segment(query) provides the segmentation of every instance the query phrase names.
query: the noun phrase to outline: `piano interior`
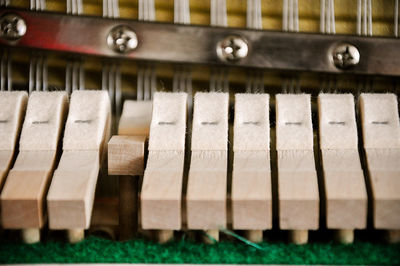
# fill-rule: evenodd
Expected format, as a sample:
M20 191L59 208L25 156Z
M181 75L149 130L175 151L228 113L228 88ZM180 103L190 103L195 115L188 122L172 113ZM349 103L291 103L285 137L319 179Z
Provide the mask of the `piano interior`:
M399 0L88 0L0 0L0 201L1 219L0 262L96 262L261 263L400 264L400 132L398 99L400 86ZM115 252L124 248L134 253L113 258L97 250L97 245ZM35 256L35 250L53 250L55 255ZM56 253L59 243L66 245L66 253ZM87 253L73 257L83 248ZM192 250L198 250L198 255L193 257Z

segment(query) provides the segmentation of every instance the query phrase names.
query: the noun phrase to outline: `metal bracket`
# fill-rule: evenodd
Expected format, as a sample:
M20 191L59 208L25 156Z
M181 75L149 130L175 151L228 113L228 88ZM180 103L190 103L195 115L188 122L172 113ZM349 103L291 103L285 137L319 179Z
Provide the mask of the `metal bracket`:
M5 8L0 11L0 18L8 14L16 14L26 22L27 28L26 33L16 42L11 42L4 38L0 38L0 45L39 49L58 52L76 53L85 55L149 61L197 64L207 64L296 71L309 71L331 73L344 73L374 75L400 76L400 39L379 37L365 37L345 35L335 35L300 33L292 33L232 28L143 22L132 20L82 16L75 16L45 12L34 12L17 9ZM132 30L137 37L137 47L129 52L121 53L111 49L107 42L107 36L117 26L125 26ZM248 54L240 60L221 60L217 52L218 44L229 36L239 36L248 44ZM332 58L335 54L335 49L342 44L349 44L355 47L359 53L359 63L349 68L337 68Z

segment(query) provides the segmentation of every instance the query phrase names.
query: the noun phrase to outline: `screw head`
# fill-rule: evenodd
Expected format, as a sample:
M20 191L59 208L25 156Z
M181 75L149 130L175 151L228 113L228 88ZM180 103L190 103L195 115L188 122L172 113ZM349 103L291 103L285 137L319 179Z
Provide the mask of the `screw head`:
M239 36L229 36L217 43L217 54L219 58L223 61L229 61L231 62L238 61L244 58L248 55L248 51L249 49L246 40Z
M337 68L342 69L347 69L351 67L355 66L359 63L360 59L360 55L359 51L354 45L345 43L344 44L340 44L336 46L333 50L331 57L334 64Z
M134 31L127 26L123 25L119 25L119 26L114 27L109 33L107 37L107 43L110 49L114 50L115 52L122 53L127 53L133 50L137 47L138 43L138 40L136 35Z
M19 16L15 14L10 13L5 15L0 18L0 36L5 39L10 41L14 41L18 40L24 36L27 30L27 26L25 21Z

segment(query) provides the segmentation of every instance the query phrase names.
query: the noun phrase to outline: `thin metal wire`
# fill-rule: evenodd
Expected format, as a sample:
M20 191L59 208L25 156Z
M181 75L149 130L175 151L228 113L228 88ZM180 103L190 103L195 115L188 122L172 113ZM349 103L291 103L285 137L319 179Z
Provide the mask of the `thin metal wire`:
M103 17L116 18L120 17L119 16L119 5L118 0L103 0Z
M39 54L33 54L30 61L29 78L29 92L36 91L48 91L48 70L47 59L45 55ZM44 11L46 8L46 0L30 0L30 9L36 11Z
M103 63L102 74L102 90L108 91L110 99L112 110L116 109L115 110L117 120L119 119L122 107L122 98L121 79L121 75L119 63L115 62L106 61ZM118 18L120 14L119 11L119 0L103 0L103 17L114 18ZM116 126L117 122L113 125Z
M299 31L299 27L298 6L298 0L283 0L283 6L282 23L282 27L284 31L290 31L297 32Z
M85 90L85 72L84 68L83 61L79 59L75 59L71 60L68 60L66 64L66 70L65 89L69 94L76 90ZM82 0L66 0L67 10L67 14L77 15L81 15L83 12L83 4Z
M261 0L247 0L247 28L262 29L262 23ZM264 81L263 83L264 74L262 70L254 69L247 72L246 85L246 93L260 93L264 92Z
M398 37L400 33L399 30L399 0L395 0L394 15L394 36L397 37Z
M139 64L137 74L137 100L151 100L156 90L156 74L154 66L150 64ZM138 13L139 20L146 21L155 21L155 7L154 0L139 0L138 3L139 7L138 8Z
M71 60L67 61L66 68L65 90L70 94L71 93L76 90L84 90L85 88L85 75L83 61L75 59L77 60Z
M335 21L334 0L321 0L320 3L320 29L321 33L335 34Z
M66 4L67 6L67 12L68 14L79 15L83 13L83 5L82 0L67 0Z
M1 71L0 78L0 90L3 91L7 90L10 91L12 90L12 82L11 63L11 58L10 54L5 51L2 54L0 68L0 73Z
M261 0L247 0L247 28L258 29L262 29L262 19L261 4Z
M372 0L358 0L357 3L357 35L373 36L372 35Z
M175 68L173 78L173 92L186 92L188 95L188 112L191 113L192 101L192 82L191 71L189 67L184 65L177 65ZM189 0L174 0L174 23L186 24L190 24L190 15Z
M8 6L10 4L10 0L0 0L0 6Z
M211 0L210 5L210 24L214 26L227 27L227 19L226 0ZM211 68L210 79L210 91L228 92L229 90L228 69L224 68Z
M38 11L42 11L46 9L46 0L30 0L30 9L33 10Z
M226 0L211 0L210 7L211 7L210 12L210 24L213 26L219 26L226 27L227 25L227 15L226 4Z
M10 54L8 54L7 67L7 87L8 91L12 91L12 59Z
M189 0L174 0L174 23L185 24L190 24L190 17Z

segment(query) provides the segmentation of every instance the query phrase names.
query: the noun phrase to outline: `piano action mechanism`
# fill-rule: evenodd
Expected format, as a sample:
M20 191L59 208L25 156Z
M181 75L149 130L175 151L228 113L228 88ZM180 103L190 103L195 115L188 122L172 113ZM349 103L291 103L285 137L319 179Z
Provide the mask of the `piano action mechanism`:
M205 242L219 241L221 232L236 230L250 241L261 242L268 230L287 231L291 242L301 244L309 242L309 231L332 230L337 241L352 244L355 230L382 230L392 242L400 240L400 132L398 97L400 82L399 0L318 0L308 1L214 0L134 1L102 0L102 6L86 0L48 1L1 0L0 5L1 85L0 100L0 185L1 226L5 229L21 230L24 243L41 242L41 230L66 230L68 242L80 242L87 233L105 233L111 238L125 240L140 234L164 242L172 240L176 231L201 231Z

